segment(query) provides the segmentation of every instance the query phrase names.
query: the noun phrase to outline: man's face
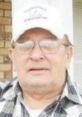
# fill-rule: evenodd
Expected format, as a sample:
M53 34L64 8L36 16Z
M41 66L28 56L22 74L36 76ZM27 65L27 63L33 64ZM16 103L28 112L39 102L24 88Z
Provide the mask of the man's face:
M71 57L71 49L69 47L67 48L62 44L58 47L55 53L46 53L46 54L42 51L41 50L37 43L30 53L24 52L23 52L18 48L17 47L10 49L10 55L17 73L19 82L23 90L27 90L26 91L30 90L39 91L37 90L44 92L50 92L54 90L55 92L58 88L59 92L65 81L65 76L66 70L69 64ZM20 36L19 43L28 41L30 39L35 42L37 42L43 39L54 38L56 37L46 30L40 29L41 28L36 28L34 29L30 29L30 30L25 32L24 34ZM59 39L60 41L63 40L64 42L64 39Z

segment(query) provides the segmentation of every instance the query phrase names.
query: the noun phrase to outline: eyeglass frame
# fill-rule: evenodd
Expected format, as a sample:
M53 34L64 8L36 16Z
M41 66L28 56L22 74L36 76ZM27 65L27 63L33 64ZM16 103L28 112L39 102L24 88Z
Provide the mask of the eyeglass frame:
M28 41L29 40L33 42L33 45L31 49L30 47L28 54L35 48L35 47L37 43L42 53L43 52L45 54L53 54L57 52L48 52L48 53L43 51L42 47L40 46L40 42L42 42L44 40L52 40L53 43L53 41L58 43L58 45L56 49L62 45L66 47L72 46L72 45L69 41L68 39L66 44L64 41L62 44L62 38L61 40L57 38L46 38L44 39L40 39L39 41L35 41L32 39L28 39L27 41L23 42L23 44L21 42L15 41L17 42L12 41L12 48L17 48L15 47L19 48L24 46L21 46Z

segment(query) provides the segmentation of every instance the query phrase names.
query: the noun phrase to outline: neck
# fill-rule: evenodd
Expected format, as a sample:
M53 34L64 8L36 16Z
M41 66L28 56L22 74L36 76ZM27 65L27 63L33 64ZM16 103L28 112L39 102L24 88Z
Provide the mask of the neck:
M30 108L37 109L42 109L46 107L52 103L56 101L57 101L63 90L65 83L65 79L61 85L57 85L57 87L55 84L55 88L53 84L52 86L50 85L49 87L49 85L45 87L29 87L24 90L23 91L23 96L25 104L29 106Z
M59 95L58 91L57 94L55 91L55 94L50 92L46 93L48 94L42 94L38 93L40 94L36 93L24 93L23 95L25 104L29 106L30 108L35 109L42 109L46 107L53 102L58 100L59 96Z

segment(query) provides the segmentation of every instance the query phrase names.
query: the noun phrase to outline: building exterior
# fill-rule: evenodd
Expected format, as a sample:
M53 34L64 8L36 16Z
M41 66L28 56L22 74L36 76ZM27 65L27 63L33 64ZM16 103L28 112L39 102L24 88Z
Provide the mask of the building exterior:
M74 78L77 83L78 81L78 83L80 86L79 87L81 90L82 93L82 0L73 0L73 15L74 13L73 17L74 31L73 30L74 34L74 46L75 44L74 51L75 49L74 54Z
M11 70L12 72L11 63L9 59L7 53L8 55L8 49L10 45L10 40L12 36L11 35L11 2L10 1L12 0L0 0L0 80L6 80L12 78L10 77L11 75Z

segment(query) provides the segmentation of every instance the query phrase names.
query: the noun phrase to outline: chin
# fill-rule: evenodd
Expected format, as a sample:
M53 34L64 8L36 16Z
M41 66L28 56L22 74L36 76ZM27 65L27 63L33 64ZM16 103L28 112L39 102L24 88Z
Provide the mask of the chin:
M46 75L40 75L32 76L34 75L30 75L25 79L29 81L29 82L36 83L42 83L40 84L44 83L51 82L51 80L52 80L50 76Z

